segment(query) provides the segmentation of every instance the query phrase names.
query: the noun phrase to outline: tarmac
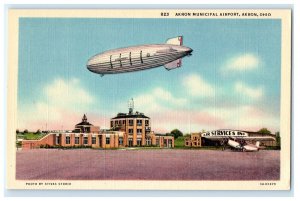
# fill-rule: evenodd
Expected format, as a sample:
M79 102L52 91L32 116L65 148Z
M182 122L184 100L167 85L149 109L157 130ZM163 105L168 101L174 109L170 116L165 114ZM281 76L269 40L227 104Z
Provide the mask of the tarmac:
M33 150L25 150L17 151L16 160L16 179L19 180L224 180L279 180L280 176L280 151L270 150L262 150L258 152L237 152L229 150L222 151L218 150L197 150L173 149L125 150L104 150L82 149L65 150L53 149L37 149Z

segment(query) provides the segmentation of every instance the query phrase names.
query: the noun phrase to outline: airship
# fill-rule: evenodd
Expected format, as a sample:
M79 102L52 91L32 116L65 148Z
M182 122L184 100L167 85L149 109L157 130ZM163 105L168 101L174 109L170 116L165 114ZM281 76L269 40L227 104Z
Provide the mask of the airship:
M186 56L190 56L193 50L191 48L183 46L183 36L179 36L177 37L168 39L165 44L148 44L115 49L106 51L93 56L88 60L87 65L87 69L92 72L99 74L102 76L108 74L114 74L131 72L145 70L157 67L164 66L168 70L175 69L181 67L182 63L182 58Z

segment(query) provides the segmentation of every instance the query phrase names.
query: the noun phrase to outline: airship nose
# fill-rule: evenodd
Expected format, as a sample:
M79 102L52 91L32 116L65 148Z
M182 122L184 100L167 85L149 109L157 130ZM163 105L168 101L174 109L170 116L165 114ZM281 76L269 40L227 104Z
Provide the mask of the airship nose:
M193 49L189 48L190 49L186 51L188 55L192 55L191 54L193 51Z
M86 65L88 70L92 72L94 71L91 70L91 66L87 64L88 65Z
M95 66L99 63L99 59L97 59L98 55L91 57L88 61L86 65L87 69L92 72L94 72L95 68Z

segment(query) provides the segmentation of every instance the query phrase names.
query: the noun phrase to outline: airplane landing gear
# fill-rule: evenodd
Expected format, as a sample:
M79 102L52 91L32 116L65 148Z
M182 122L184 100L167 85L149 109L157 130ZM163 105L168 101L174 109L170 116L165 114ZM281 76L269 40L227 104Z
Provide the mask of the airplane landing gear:
M223 139L220 141L220 145L222 146L222 150L223 152L226 148L227 142L228 144L228 139Z

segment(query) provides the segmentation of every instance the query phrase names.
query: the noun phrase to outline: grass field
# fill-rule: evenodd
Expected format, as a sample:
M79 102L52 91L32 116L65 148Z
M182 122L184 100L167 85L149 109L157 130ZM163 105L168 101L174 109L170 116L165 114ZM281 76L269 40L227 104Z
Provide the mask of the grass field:
M30 132L28 133L21 133L17 134L17 138L19 139L30 140L38 140L47 135L48 134L42 133L34 133Z

